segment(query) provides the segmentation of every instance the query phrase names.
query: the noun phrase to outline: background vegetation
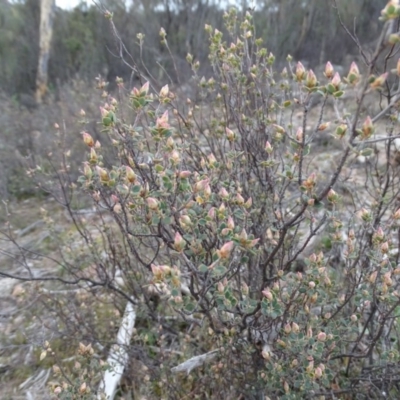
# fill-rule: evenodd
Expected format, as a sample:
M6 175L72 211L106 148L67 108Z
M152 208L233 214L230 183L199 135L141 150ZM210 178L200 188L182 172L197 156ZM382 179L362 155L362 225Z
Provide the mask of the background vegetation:
M222 15L224 11L219 1L205 0L133 0L128 7L124 1L115 0L101 3L113 13L115 22L126 48L135 60L140 58L136 35L140 32L146 36L146 44L143 54L143 60L154 75L161 73L157 63L161 63L168 74L176 83L177 79L165 48L160 45L158 31L160 26L166 30L171 51L176 56L181 84L192 77L185 61L186 53L191 53L202 66L207 58L208 49L203 30L205 22L223 31ZM276 55L278 62L283 62L289 53L296 59L306 60L313 67L324 62L327 57L335 64L346 64L346 57L357 52L350 38L341 27L330 1L259 0L254 11L257 33L264 40L266 47ZM72 79L83 79L90 82L100 73L110 82L114 82L116 75L127 79L132 72L120 61L108 26L97 6L83 4L70 11L57 8L55 18L52 50L49 62L50 82L53 90ZM34 91L38 54L39 0L31 0L12 2L1 0L0 5L0 87L10 96ZM363 44L368 44L375 39L379 29L377 21L380 11L385 4L384 0L345 0L337 2L345 24L352 30L354 23L358 36ZM251 4L245 1L239 4L243 13Z

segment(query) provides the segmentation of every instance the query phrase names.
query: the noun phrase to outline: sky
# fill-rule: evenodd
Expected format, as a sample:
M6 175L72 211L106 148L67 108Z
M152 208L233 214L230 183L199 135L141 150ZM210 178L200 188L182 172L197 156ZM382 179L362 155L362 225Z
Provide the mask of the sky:
M56 6L57 6L64 9L71 9L78 5L81 1L79 0L56 0ZM91 2L90 0L88 1L86 0L86 3L90 4Z

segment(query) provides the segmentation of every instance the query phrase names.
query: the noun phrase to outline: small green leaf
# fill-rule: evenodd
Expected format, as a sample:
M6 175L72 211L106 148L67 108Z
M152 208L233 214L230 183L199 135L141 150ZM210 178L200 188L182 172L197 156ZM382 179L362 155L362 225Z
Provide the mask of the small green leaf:
M360 153L360 155L365 156L367 157L372 155L374 151L373 150L372 148L367 148L363 149Z
M140 185L136 185L132 187L131 191L132 195L133 195L135 196L139 194L142 188Z
M208 272L208 267L204 264L200 264L199 269L198 267L199 272L205 273Z
M333 96L336 98L340 98L342 95L343 97L344 91L338 91L334 93L333 92Z
M189 302L186 304L185 305L185 311L189 312L193 312L195 309L195 303Z

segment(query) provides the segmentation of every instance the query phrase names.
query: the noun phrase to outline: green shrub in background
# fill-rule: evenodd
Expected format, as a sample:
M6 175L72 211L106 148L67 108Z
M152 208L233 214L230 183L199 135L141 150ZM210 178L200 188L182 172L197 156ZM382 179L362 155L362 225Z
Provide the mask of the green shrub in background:
M233 9L224 14L226 35L206 24L213 77L205 78L198 75L199 64L189 53L187 57L200 91L199 101L181 98L167 86L158 86L151 78L132 90L118 78L119 96L111 97L102 78L97 81L104 100L101 110L102 135L113 144L105 147L85 130L82 139L89 149L79 182L83 191L92 198L99 212L100 238L93 236L85 222L74 219L84 248L68 252L62 262L62 281L85 291L85 305L117 298L119 303L130 302L139 317L128 351L124 385L143 398L207 398L286 399L315 398L374 399L399 397L399 330L396 319L400 310L399 269L399 139L397 135L400 62L394 70L376 74L376 60L386 51L394 58L400 38L391 28L400 15L399 2L391 0L382 11L382 33L372 57L366 60L368 72L362 76L356 63L342 77L328 61L321 77L289 57L282 72L274 69L275 57L259 40L249 11L241 21ZM97 388L78 373L81 378L75 385L58 373L54 392L61 398L95 398ZM64 324L76 324L76 340L81 326L96 325L97 311ZM370 97L381 101L381 110L370 116L362 105ZM105 344L113 340L114 332L90 339L87 329L81 337L88 341ZM169 49L164 29L160 30L161 41ZM112 13L105 13L113 29ZM95 289L101 287L103 298Z
M275 54L279 63L284 61L286 54L290 53L297 59L307 60L312 66L322 62L328 57L336 64L346 64L345 57L348 53L354 53L353 42L342 28L333 10L336 5L342 14L344 23L351 27L355 17L357 21L357 32L362 43L369 43L376 37L379 29L376 19L381 9L385 4L385 0L342 0L322 2L315 1L301 2L293 0L258 1L254 14L259 38L263 38L267 47ZM173 67L169 62L168 53L159 43L154 26L163 26L168 34L169 43L179 69L179 78L182 83L190 78L190 72L184 61L188 52L202 63L203 73L207 72L207 44L202 38L202 28L206 22L222 31L223 27L222 15L227 6L219 1L189 0L134 0L129 3L114 0L101 3L114 14L114 20L129 53L137 60L141 55L153 75L160 73L157 62L162 64L170 76L177 81ZM74 79L84 79L89 83L99 72L107 74L111 83L117 75L128 79L131 71L120 62L118 50L98 7L83 3L71 10L56 8L52 47L49 62L49 86L55 88ZM26 0L19 2L1 1L0 6L0 87L9 95L34 92L38 55L40 2L36 0ZM136 39L137 32L145 33L147 46L140 55ZM242 1L240 5L242 14L251 6L250 2Z

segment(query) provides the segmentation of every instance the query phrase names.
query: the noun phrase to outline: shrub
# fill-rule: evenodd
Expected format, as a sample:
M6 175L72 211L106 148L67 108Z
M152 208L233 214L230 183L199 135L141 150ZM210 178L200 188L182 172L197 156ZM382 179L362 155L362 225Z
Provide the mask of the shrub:
M328 61L322 77L288 57L288 66L281 72L274 71L275 56L267 51L257 37L250 12L240 22L234 9L224 15L228 37L207 25L213 77L197 76L199 65L187 56L199 88L198 102L180 97L167 85L161 87L151 79L130 91L120 79L116 99L106 92L106 82L99 79L98 86L106 100L101 108L102 133L113 145L104 147L86 131L82 135L89 152L78 182L99 210L100 235L95 237L82 220L69 210L84 244L80 251L69 251L62 263L63 276L54 280L78 285L104 301L114 297L134 305L138 318L130 347L131 360L126 369L127 385L152 398L180 398L189 392L196 398L377 398L398 396L399 358L397 316L399 309L399 192L397 118L398 80L400 69L377 74L376 61L389 46L392 57L399 40L397 34L386 35L400 12L399 3L391 1L382 12L383 30L374 55L366 61L368 70L362 75L354 62L346 77L339 75ZM381 99L382 110L370 117L363 107L366 97ZM162 42L168 46L164 31L160 31ZM104 298L94 290L100 285ZM388 74L397 82L389 85ZM85 322L96 318L87 314ZM111 14L107 15L115 32Z

